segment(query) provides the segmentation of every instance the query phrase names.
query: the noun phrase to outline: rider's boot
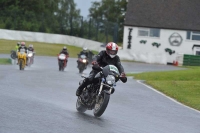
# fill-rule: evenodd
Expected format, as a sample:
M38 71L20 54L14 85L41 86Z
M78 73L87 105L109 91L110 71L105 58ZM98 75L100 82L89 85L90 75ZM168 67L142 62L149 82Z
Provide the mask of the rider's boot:
M76 92L76 96L80 96L81 95L84 88L88 85L87 80L88 79L84 79L83 82L78 88Z

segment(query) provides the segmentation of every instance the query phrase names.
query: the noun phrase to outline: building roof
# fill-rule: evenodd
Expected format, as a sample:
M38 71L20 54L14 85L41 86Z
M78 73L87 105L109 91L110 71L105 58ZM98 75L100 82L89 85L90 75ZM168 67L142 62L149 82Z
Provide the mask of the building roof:
M124 25L127 26L147 27L156 28L172 29L185 30L200 31L200 0L129 0L128 3L127 8L127 12L125 17L125 21Z

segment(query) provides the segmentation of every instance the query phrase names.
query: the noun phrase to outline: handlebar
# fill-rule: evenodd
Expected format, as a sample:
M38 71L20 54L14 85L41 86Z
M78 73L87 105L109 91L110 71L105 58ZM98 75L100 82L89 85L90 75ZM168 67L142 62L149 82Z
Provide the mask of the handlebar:
M98 71L102 71L103 69L103 67L101 67L97 64L96 64L92 66L92 69ZM123 83L127 82L127 77L123 77L120 75L119 74L119 78ZM117 73L117 75L118 75L118 74Z

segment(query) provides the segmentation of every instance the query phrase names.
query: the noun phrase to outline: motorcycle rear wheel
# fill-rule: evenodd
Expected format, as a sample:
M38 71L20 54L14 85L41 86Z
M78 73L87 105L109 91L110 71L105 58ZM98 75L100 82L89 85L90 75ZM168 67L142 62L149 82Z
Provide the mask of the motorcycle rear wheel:
M81 103L79 98L78 98L76 103L76 107L77 111L78 111L82 113L83 113L87 110L82 103Z
M96 103L94 109L93 108L93 113L95 117L99 117L103 114L106 109L109 102L110 97L111 96L106 93L102 93L100 96L98 103Z

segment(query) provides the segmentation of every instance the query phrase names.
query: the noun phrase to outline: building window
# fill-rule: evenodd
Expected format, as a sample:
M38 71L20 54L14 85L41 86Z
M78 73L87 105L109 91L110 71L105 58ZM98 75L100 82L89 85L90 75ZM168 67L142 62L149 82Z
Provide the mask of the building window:
M196 55L200 55L200 51L196 51Z
M138 32L138 36L142 36L145 37L143 36L150 37L160 37L160 29L152 28L139 28Z
M187 32L187 39L190 40L200 40L200 32L188 31Z

